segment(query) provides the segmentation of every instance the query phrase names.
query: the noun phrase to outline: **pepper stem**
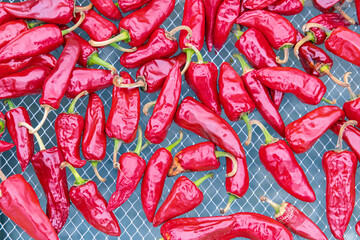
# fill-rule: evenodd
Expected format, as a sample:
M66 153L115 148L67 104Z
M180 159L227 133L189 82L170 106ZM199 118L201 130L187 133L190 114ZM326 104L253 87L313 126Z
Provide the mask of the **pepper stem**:
M341 127L339 131L337 144L336 146L336 150L338 151L342 151L343 149L342 143L343 133L346 127L350 126L351 125L353 126L358 124L358 122L354 120L350 120L346 122L341 126Z
M209 178L213 178L214 174L213 173L209 173L211 174L208 174L197 180L193 182L198 188L199 186L199 185L207 179Z
M61 31L63 36L73 31L81 25L85 18L85 14L84 12L80 12L80 18L78 22L76 24L69 28Z
M247 141L246 139L245 145L247 146L251 143L252 137L252 127L249 122L250 122L250 120L248 116L248 114L244 114L241 118L245 123L247 128L248 136Z
M349 75L353 72L348 72L344 74L344 82L348 84L348 87L347 88L349 92L350 96L350 100L356 99L357 97L357 96L351 88L350 84L348 82L348 78L351 76Z
M236 36L236 38L239 40L241 36L242 36L244 32L243 32L239 30L235 30L231 32Z
M352 18L347 15L344 11L339 3L337 3L333 6L334 8L334 9L340 13L351 25L355 25L356 23L356 21Z
M166 33L166 35L168 38L172 38L176 33L177 32L182 30L186 30L188 33L186 39L190 39L191 38L193 33L191 28L185 25L181 25L181 26L176 27L170 31Z
M0 171L0 177L1 181L5 181L7 178L3 172L2 171L1 169Z
M117 161L117 155L122 143L122 140L116 139L114 139L114 145L113 160L113 167L116 169L120 169L120 166L118 162Z
M248 64L243 57L239 54L233 54L233 57L237 58L240 62L243 72L242 76L243 75L253 70Z
M332 101L328 99L323 97L324 98L320 99L326 103L333 105L336 104L337 100L336 102L336 99L333 99Z
M167 147L165 148L170 152L171 154L171 152L175 146L176 146L182 141L183 137L183 133L180 129L179 134L180 135L178 139L178 140L173 143Z
M190 43L185 43L186 46L192 49L195 53L198 59L197 63L199 64L203 64L204 62L203 63L203 58L200 52L195 46Z
M2 134L5 130L5 119L0 119L0 134Z
M144 150L151 144L151 142L147 140L145 144L142 146L140 151L142 152Z
M145 78L143 76L139 76L137 79L137 82L128 84L123 83L124 79L121 77L117 75L118 76L115 76L113 80L113 84L117 87L122 88L132 89L137 88L142 88L145 92L147 89L147 84Z
M193 54L194 56L195 51L193 49L189 48L183 50L186 54L186 63L181 73L181 75L184 75L188 68L189 68L191 61Z
M91 161L91 164L93 168L94 172L97 177L101 182L105 182L107 180L103 178L102 178L98 171L98 170L97 166L99 162L97 161Z
M75 13L88 11L92 9L93 8L93 4L91 2L89 5L85 6L75 6Z
M34 135L36 138L40 148L40 151L46 150L45 146L40 136L36 131L34 134ZM28 129L30 131L35 129L32 126L25 122L19 122L18 125L20 127L24 127Z
M275 210L276 214L279 213L279 212L281 208L281 206L280 205L276 203L264 196L261 196L260 199L262 202L266 202L270 204Z
M52 109L52 107L48 105L44 105L42 106L44 109L44 114L42 119L36 128L33 129L29 131L30 134L34 134L35 133L42 127L46 120L49 114Z
M156 102L157 101L151 101L144 105L143 109L143 113L147 116L149 115L149 109L154 106L155 106Z
M139 157L140 155L140 154L142 146L143 135L142 130L140 126L138 126L138 138L136 148L135 147L134 153L138 155Z
M233 167L231 172L226 174L226 177L233 177L237 172L238 166L237 162L235 158L232 154L226 152L216 151L215 150L215 154L216 158L225 157L229 158L232 162Z
M109 45L123 52L131 53L137 51L137 47L133 47L129 49L119 46L117 43L110 43Z
M130 40L130 36L128 31L124 30L122 30L120 34L117 36L116 36L104 41L99 41L89 40L89 44L94 47L102 47L110 44L115 42L124 41L128 41Z
M27 22L28 28L31 29L40 25L45 24L43 21L36 21L34 22Z
M8 104L10 110L17 108L16 107L10 99L7 99L3 102L6 104Z
M280 58L278 55L276 58L276 62L279 64L284 64L288 62L290 50L289 51L290 47L291 46L283 48L284 52L284 59L280 59Z
M223 214L227 212L230 208L230 207L234 200L236 200L238 197L232 194L229 194L229 199L227 204L225 208L225 209L220 208L220 213Z
M70 114L74 113L74 109L77 102L80 98L84 96L89 94L88 91L84 90L86 91L83 91L76 96L71 103L69 107L68 112Z
M299 58L299 50L301 46L307 42L312 41L310 42L314 42L315 38L314 39L314 34L311 32L307 32L306 36L299 41L298 41L294 47L294 53L298 60Z
M277 139L273 138L265 127L260 121L256 120L252 119L254 120L250 120L250 125L253 125L254 124L260 127L262 131L265 136L265 144L267 144L275 142L276 140Z
M303 29L304 32L309 32L309 29L313 27L318 28L325 32L325 33L328 37L331 33L333 31L328 28L320 24L316 23L308 23L304 25L302 29Z
M82 185L86 183L87 181L82 178L81 177L79 174L71 164L67 162L62 162L60 166L60 169L64 169L66 166L71 171L75 178L75 181L74 185Z
M330 71L330 67L329 65L325 65L320 68L320 72L322 72L329 76L332 81L334 81L334 82L342 87L348 87L351 85L347 84L349 83L343 82L334 76L332 74Z
M117 70L114 66L100 58L98 52L96 51L93 53L92 53L88 59L87 64L88 66L99 65L104 67L110 70L111 70L112 75L116 75L117 74Z

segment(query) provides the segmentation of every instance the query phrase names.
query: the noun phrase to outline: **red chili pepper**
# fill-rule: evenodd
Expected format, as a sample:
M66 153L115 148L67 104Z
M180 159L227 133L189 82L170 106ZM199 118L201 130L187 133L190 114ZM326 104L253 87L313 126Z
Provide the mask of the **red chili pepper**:
M113 211L124 203L125 203L135 190L143 175L146 169L146 163L144 159L140 157L140 154L142 146L142 132L141 127L138 127L138 139L137 143L136 148L133 152L129 152L122 154L116 167L118 171L117 172L116 190L111 196L108 203L107 210L109 212Z
M10 14L6 11L5 10L4 8L5 2L0 2L0 24L3 24L9 21L16 19L15 17Z
M82 116L74 112L75 105L78 99L83 96L88 94L88 91L84 91L77 96L71 103L67 112L59 114L55 121L55 130L57 141L58 146L62 153L66 162L70 163L73 167L79 168L83 167L86 163L86 161L80 158L80 148L81 138L84 126L84 120Z
M358 123L352 120L347 122L341 127L337 145L335 150L327 151L323 156L322 163L326 178L326 214L331 231L336 239L344 239L343 236L350 221L355 205L355 180L357 165L357 160L356 156L353 152L342 149L342 135L345 128L350 125L355 125Z
M83 91L87 91L91 93L107 88L113 85L113 81L114 77L111 71L109 70L96 69L78 68L75 67L72 72L68 89L67 88L66 96L69 98L74 98Z
M255 10L263 9L270 5L271 4L275 3L278 0L244 0L244 6L246 9Z
M248 27L248 28L252 27L262 32L270 44L274 49L279 49L284 50L285 56L284 60L280 60L278 56L276 60L280 64L284 64L288 61L289 55L289 49L296 44L296 36L297 32L293 25L287 19L280 15L276 13L263 10L255 10L251 11L247 11L241 14L239 18L235 22L239 24Z
M293 205L287 202L284 202L280 205L274 202L267 198L262 196L261 201L269 203L275 210L275 219L277 220L285 226L292 232L298 235L303 238L311 240L327 240L327 237L313 221L297 208Z
M0 25L0 48L4 46L10 41L17 36L23 32L27 31L30 27L26 21L24 20L13 20Z
M95 182L90 180L83 180L72 165L63 161L60 168L68 167L74 176L75 177L75 181L74 185L70 188L69 193L71 201L77 209L84 217L86 221L96 229L102 232L111 236L120 236L121 232L120 227L118 221L113 213L106 210L107 206L107 202L106 201L99 191Z
M340 119L344 119L344 112L339 108L335 106L322 106L308 113L302 117L286 126L285 131L286 140L293 151L298 154L303 153L310 149L321 136L329 129Z
M101 14L110 19L119 21L120 19L121 21L122 17L121 13L119 9L116 5L112 0L105 0L107 1L101 0L94 0L90 1L94 4L94 6Z
M200 52L197 48L190 44L187 44L187 46L191 47L194 52L196 53L198 60L197 62L191 62L188 69L185 74L185 78L187 83L190 87L195 93L201 102L204 104L217 114L221 116L221 106L217 89L217 85L218 71L217 67L214 63L210 62L204 62Z
M52 226L48 218L41 208L37 195L31 185L26 181L22 175L18 174L13 175L8 178L7 179L1 170L0 175L2 182L0 185L1 196L0 201L0 209L2 213L11 219L17 225L22 229L32 238L36 240L42 240L44 239L55 240L59 239L56 232Z
M208 51L211 52L212 50L214 39L214 35L216 18L218 10L222 2L222 0L204 0L205 12L205 19L206 17L205 26L205 38Z
M165 81L161 91L156 101L147 103L143 109L143 114L148 115L149 108L155 104L153 113L148 122L146 127L145 134L146 139L151 143L158 144L164 141L167 135L169 129L173 121L175 115L181 92L181 84L182 80L180 72L180 67L177 61L173 66L173 67Z
M344 129L342 138L347 144L350 148L356 155L360 162L360 150L359 146L360 142L360 130L355 127L351 126L349 126ZM341 126L346 122L343 120L338 120L331 128L331 132L332 130L335 134L339 135L340 130Z
M162 194L165 181L168 172L169 172L172 161L172 155L171 153L172 149L180 143L183 137L182 131L180 131L180 135L179 139L172 144L166 148L160 148L153 154L148 162L144 176L142 181L141 192L141 200L144 211L147 218L149 222L153 222L153 220L156 210L157 206Z
M349 87L346 88L348 89L350 96L350 100L345 102L343 106L343 110L345 114L346 117L350 120L355 120L358 122L357 127L359 127L360 125L360 112L359 114L360 108L360 98L354 93L349 84ZM348 78L350 74L350 72L349 72L345 74L344 78L344 82L347 83L348 83Z
M313 0L313 4L315 8L324 13L330 13L336 10L337 11L352 24L356 24L355 20L351 18L345 13L341 7L341 5L346 1L344 0Z
M270 134L266 129L262 123L256 120L251 120L249 124L255 124L260 127L264 134L266 139L265 144L260 147L259 152L259 157L266 170L271 173L275 180L280 186L282 188L290 194L295 197L302 201L309 202L314 202L316 198L315 194L303 170L297 161L291 149L287 144L286 141L273 138Z
M275 2L267 6L266 10L280 14L285 16L289 16L298 14L303 11L304 5L304 0L278 0Z
M282 118L272 100L271 100L267 90L264 86L256 77L256 71L250 67L245 61L239 54L233 55L238 58L241 64L243 71L242 78L246 89L255 104L256 108L264 119L280 136L285 137L285 125Z
M9 150L15 146L15 144L11 143L10 143L3 141L0 140L0 153L4 152Z
M27 129L18 126L19 122L25 122L31 125L30 117L27 111L24 107L17 107L9 100L4 100L9 106L10 110L5 114L6 122L6 126L11 137L16 146L17 150L16 155L21 167L22 171L24 171L29 163L33 155L34 149L34 143L33 138L30 134Z
M213 178L214 173L210 173L199 179L193 182L184 176L179 177L175 182L167 197L161 206L156 213L153 220L153 226L156 227L169 220L176 217L186 213L194 209L202 203L203 199L203 194L198 187L204 181L208 178Z
M117 168L117 154L122 142L129 143L135 139L138 126L140 118L140 94L139 89L124 89L114 86L112 94L112 103L111 108L106 124L106 133L108 137L114 140L114 149L113 160L114 168ZM121 78L117 80L119 80L123 83L129 84L134 83L134 81L129 74L125 72L120 73ZM116 79L113 80L116 82Z
M127 12L138 9L139 8L151 1L152 0L118 0L118 5L122 12L126 13Z
M224 0L219 7L218 12L217 10L216 20L214 28L214 47L219 51L225 43L227 39L235 21L239 15L240 13L240 0Z

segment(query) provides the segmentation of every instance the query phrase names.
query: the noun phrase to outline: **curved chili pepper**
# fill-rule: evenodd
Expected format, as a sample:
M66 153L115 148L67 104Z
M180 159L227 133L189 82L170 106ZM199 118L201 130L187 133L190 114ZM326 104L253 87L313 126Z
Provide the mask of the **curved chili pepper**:
M15 146L15 144L11 143L10 143L3 141L0 140L0 153L4 152L9 150Z
M343 236L350 221L355 205L355 180L357 165L357 160L356 156L353 152L342 149L342 133L347 126L352 125L356 125L357 121L348 121L341 127L337 145L335 150L327 151L323 156L322 163L326 178L326 214L331 231L336 239L344 239Z
M166 148L159 148L151 157L148 162L145 173L142 181L141 190L141 200L144 211L147 218L149 222L153 222L154 217L158 203L161 197L166 177L170 169L172 161L172 155L171 153L172 149L180 143L183 137L182 131L180 131L180 135L179 139Z
M280 14L285 16L289 16L298 14L303 11L304 5L304 0L278 0L275 2L267 6L266 10Z
M216 18L218 10L221 4L222 0L204 0L205 12L205 19L206 17L205 25L205 38L208 51L211 52L212 50L214 39L214 34Z
M310 149L321 136L329 129L340 119L344 119L344 112L339 108L335 106L322 106L308 113L302 117L286 126L285 131L285 137L289 145L294 152L298 154L303 153Z
M244 7L247 9L254 10L258 10L263 9L270 5L271 4L275 3L278 0L244 0Z
M285 137L285 125L282 118L273 102L270 98L267 90L264 86L256 77L256 71L250 67L245 61L239 54L233 55L238 58L242 67L243 71L242 78L246 89L255 104L256 108L264 119L280 136Z
M96 69L78 68L75 67L72 72L69 85L66 94L67 98L74 98L83 91L87 91L90 93L107 88L113 85L113 81L114 77L111 71L109 70Z
M350 96L350 100L345 102L342 109L343 109L344 112L346 117L350 120L355 120L358 122L357 127L359 127L360 125L360 112L359 114L360 108L360 97L356 95L349 85L348 89ZM348 83L348 78L350 73L349 71L346 75L345 73L344 79L345 83Z
M58 146L62 153L66 162L70 163L73 167L79 168L83 167L86 163L86 161L80 158L80 148L81 138L84 126L84 120L82 116L74 112L74 110L77 100L83 96L88 94L88 92L84 91L77 96L71 103L67 112L59 114L55 121L55 130L57 141Z
M173 66L173 67L170 71L168 76L165 81L161 91L156 101L154 102L147 103L144 107L143 111L145 115L149 115L148 114L149 107L155 104L152 116L150 118L146 126L145 135L146 139L151 143L158 144L163 142L173 121L176 112L176 108L178 104L180 96L181 90L181 85L182 79L181 77L179 64L177 61Z
M346 19L352 24L356 24L355 20L351 18L345 13L341 7L341 5L346 1L344 0L313 0L313 4L315 8L324 13L328 13L332 12L336 10L337 11Z
M108 205L106 210L109 212L113 211L124 203L125 203L135 190L143 175L146 169L146 163L144 159L140 157L140 155L142 144L142 132L141 127L138 127L138 139L137 143L136 148L133 152L129 152L122 154L119 160L117 168L117 173L116 190L111 196L109 200Z
M113 20L117 20L117 21L122 19L122 17L121 13L119 9L112 0L105 0L107 1L101 0L91 0L91 3L93 3L95 8L103 15L108 18Z
M94 171L96 175L100 181L105 181L98 172L97 167L98 163L102 161L105 157L106 153L106 147L107 143L105 130L105 126L106 122L104 108L102 101L96 93L89 94L88 104L85 117L84 129L81 147L84 158L92 164Z
M360 162L360 150L359 146L360 142L360 130L355 127L351 126L349 126L344 129L342 138L347 144L350 148L356 155ZM332 130L335 134L339 135L340 130L341 126L346 122L343 120L338 120L331 128L331 132Z
M116 167L117 157L118 152L122 142L129 143L135 139L138 126L140 118L140 94L139 89L124 89L114 86L112 94L112 103L111 108L106 124L106 133L108 137L114 140L114 149L113 158L114 168ZM120 73L122 83L130 84L135 82L134 81L129 74L125 72Z
M83 215L86 221L95 228L100 231L111 236L120 236L121 232L120 227L118 221L115 216L114 213L106 211L107 205L106 201L99 191L95 182L90 180L86 180L82 179L75 169L71 164L65 162L61 164L60 168L68 167L74 176L75 177L75 181L74 185L70 188L69 193L70 199L79 212Z
M260 197L261 201L269 203L275 210L275 219L277 220L285 226L292 232L298 235L303 238L311 240L327 240L327 237L313 221L297 208L293 205L287 202L283 202L281 205L277 204L269 199L265 197Z
M26 31L30 28L25 20L13 20L0 25L0 48L4 46L10 41L18 35L25 31Z
M151 1L152 0L118 0L118 5L122 12L126 13L126 12L137 9L141 7Z
M16 19L16 18L7 12L4 8L5 2L0 2L0 24L3 24L9 21Z
M284 60L280 60L278 56L276 60L279 64L283 64L287 62L289 57L289 48L293 47L296 43L296 36L297 32L293 25L284 17L276 13L271 12L264 10L255 10L243 12L235 22L239 24L248 27L248 28L252 27L262 32L270 44L274 49L279 49L284 50L285 56Z
M197 62L191 62L188 69L185 74L185 79L190 88L194 91L199 100L217 114L221 116L221 106L217 89L217 85L218 71L217 67L214 63L210 62L204 62L200 52L191 44L187 44L187 46L191 47L194 52L196 53L198 60Z
M1 138L5 131L6 127L6 121L5 116L1 111L0 113L0 138Z
M11 138L16 146L17 150L16 155L21 167L22 171L24 171L29 163L33 155L34 151L34 143L33 138L30 134L27 129L18 126L19 122L25 122L31 125L29 114L24 107L17 107L9 100L4 100L9 106L10 110L5 114L6 124L9 133Z
M155 215L153 221L153 226L156 227L169 220L176 217L186 213L194 209L202 203L203 199L203 194L198 187L204 181L208 178L213 178L214 173L210 173L199 179L193 182L184 176L179 177L175 182L167 197L162 205L158 210Z
M0 175L2 182L0 185L1 196L0 201L0 210L31 237L37 240L49 239L50 240L57 240L59 239L47 216L41 208L37 195L31 185L26 181L22 175L18 174L13 175L8 178L0 171ZM23 130L27 130L23 128Z

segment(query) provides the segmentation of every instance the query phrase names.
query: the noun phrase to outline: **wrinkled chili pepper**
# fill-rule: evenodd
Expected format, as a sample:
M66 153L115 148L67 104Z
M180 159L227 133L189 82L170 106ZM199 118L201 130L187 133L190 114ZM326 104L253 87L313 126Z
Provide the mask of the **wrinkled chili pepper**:
M212 50L214 39L214 34L216 18L218 10L221 4L222 0L204 0L205 12L205 38L208 51L211 52Z
M313 0L313 4L315 8L324 13L330 13L336 10L337 11L346 19L352 24L356 24L355 20L351 18L345 13L341 7L341 5L346 1L344 0Z
M25 122L31 125L30 117L28 111L23 107L17 107L9 100L4 100L8 104L10 110L5 114L6 124L9 133L11 138L16 146L17 150L16 155L21 167L22 171L24 171L29 163L33 155L34 151L34 143L33 138L30 134L27 129L18 126L19 122Z
M83 167L86 163L86 161L80 158L80 148L81 138L84 126L84 121L83 117L74 111L77 100L83 96L88 94L88 91L83 91L72 101L67 112L62 113L58 115L55 121L55 130L57 141L58 146L62 153L66 162L70 163L74 167L79 168Z
M167 174L171 166L172 160L172 155L171 153L172 149L180 143L183 137L182 131L179 131L180 135L178 140L173 143L166 148L159 148L151 157L148 162L144 176L142 181L141 190L141 200L144 211L147 218L149 222L153 222L154 215L158 204L162 194L165 181Z
M315 223L295 206L287 202L283 202L279 205L267 198L262 196L261 201L269 203L275 210L275 218L292 232L306 239L313 240L327 240L327 237Z
M273 176L278 185L290 194L295 197L302 201L309 202L314 202L316 198L315 194L303 170L297 161L291 149L287 144L286 141L273 138L270 134L266 129L262 123L256 120L251 120L249 124L254 124L258 125L261 129L265 136L265 144L262 145L259 150L259 157L266 170Z
M347 88L349 92L350 98L350 100L349 100L344 103L343 108L342 108L344 112L346 117L350 120L356 120L358 123L357 127L359 127L360 125L360 112L359 114L360 108L360 97L355 94L350 85ZM345 74L344 78L344 82L347 83L348 83L348 78L350 74L350 72L349 72Z
M98 163L102 161L105 157L106 153L106 148L107 142L105 130L106 121L105 117L104 106L102 101L96 93L91 93L89 97L85 118L84 128L81 147L85 159L91 163L95 173L99 180L104 182L106 180L102 178L98 172L97 167Z
M7 12L4 8L5 2L0 2L0 25L12 20L16 19L16 18Z
M120 19L121 21L122 17L121 13L119 9L112 0L91 0L91 4L92 2L94 6L101 14L110 19L119 21Z
M335 106L322 106L308 113L302 117L294 121L286 126L285 131L285 137L289 145L294 152L298 154L303 153L310 149L321 136L329 129L340 119L344 119L344 112L339 108Z
M263 9L270 5L271 4L275 3L278 0L244 0L244 6L246 9L253 10L258 10Z
M245 61L239 54L235 54L234 57L238 58L242 67L243 71L242 78L246 89L255 104L256 108L264 119L280 136L285 137L285 125L282 118L272 100L271 100L267 90L264 86L256 77L256 71L250 67Z
M201 102L204 104L217 114L221 116L221 106L217 89L217 85L218 71L217 66L212 62L204 62L199 50L192 45L188 43L186 45L192 48L192 50L196 53L198 60L197 62L191 62L188 69L185 74L185 79L190 88L193 90Z
M106 201L99 191L95 182L90 180L83 180L73 166L67 162L63 162L60 167L61 168L68 167L74 176L75 180L74 185L70 188L69 193L70 199L76 208L84 217L86 221L96 229L102 232L111 236L120 236L121 232L120 227L118 221L115 216L114 213L106 211L107 203Z
M111 196L108 203L107 210L109 212L113 211L124 203L125 203L135 190L143 175L146 169L146 163L144 159L140 157L140 155L142 144L142 139L143 135L140 125L138 128L138 139L137 143L136 148L133 152L129 152L122 154L117 165L117 170L116 190Z
M37 195L31 185L26 181L22 175L18 174L13 175L7 178L0 169L0 177L2 181L0 185L1 196L0 201L0 210L31 237L37 240L49 239L50 240L57 240L59 239L55 230L50 223L49 219L41 208ZM27 130L23 128L23 130Z
M0 153L4 152L9 150L15 146L15 144L11 143L10 143L3 141L0 140Z
M278 56L276 60L279 64L284 64L288 61L289 55L289 49L296 44L296 34L297 32L293 25L285 18L277 13L271 12L264 10L254 10L243 12L235 22L239 24L248 27L248 28L252 27L262 32L270 44L274 49L279 49L284 50L285 57L282 61Z
M143 109L143 114L148 115L149 108L155 104L153 113L148 122L146 126L145 135L146 139L151 143L158 144L164 141L167 135L169 129L173 121L175 115L181 92L181 86L182 80L180 72L180 67L177 61L173 66L173 67L170 71L168 76L165 81L160 93L156 101L147 103Z
M126 12L137 9L141 7L151 1L152 0L118 0L118 5L122 12L126 13Z
M65 224L69 215L70 201L68 191L68 186L66 173L66 169L60 169L61 162L64 162L64 158L60 150L56 146L50 149L46 149L45 146L38 133L36 131L35 136L41 150L33 156L31 160L33 167L45 194L47 200L46 213L52 225L58 234ZM18 127L24 127L29 130L33 129L30 125L24 122L20 122Z
M266 10L280 14L285 16L289 16L298 14L303 11L304 5L304 0L278 0L275 2L267 6Z
M351 126L349 126L344 129L342 138L347 144L350 148L356 155L360 162L360 150L359 146L360 142L360 131L358 128ZM343 120L338 120L331 128L331 132L332 130L335 134L339 135L340 130L341 126L346 122Z
M118 168L117 163L117 154L122 143L122 142L129 143L135 139L138 126L140 118L140 94L139 89L124 89L114 86L112 94L112 103L109 115L107 119L106 126L106 133L108 137L114 140L114 145L113 162L114 168ZM129 84L134 83L134 81L129 74L125 72L120 72L120 79L122 83ZM116 80L114 78L114 83Z
M156 227L169 220L176 217L186 213L194 209L202 203L203 199L203 193L200 191L199 186L202 182L209 178L213 178L214 173L210 173L199 179L193 182L184 176L179 177L175 182L167 197L161 206L156 213L153 220L153 226Z
M342 135L345 128L350 125L357 125L356 121L352 120L345 123L341 127L338 140L337 145L335 150L327 151L323 156L322 163L326 178L326 216L332 233L336 239L344 239L343 236L350 221L355 205L355 180L357 165L357 160L356 156L353 152L342 149Z
M24 20L13 20L0 25L0 48L4 46L10 41L17 36L23 32L24 32L36 25L36 23L28 23Z

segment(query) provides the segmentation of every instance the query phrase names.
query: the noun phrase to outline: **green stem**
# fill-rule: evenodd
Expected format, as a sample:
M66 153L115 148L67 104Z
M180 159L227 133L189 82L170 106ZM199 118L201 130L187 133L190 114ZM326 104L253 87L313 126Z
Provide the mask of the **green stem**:
M241 36L242 36L244 32L243 32L239 30L235 30L237 31L233 31L234 34L238 40L239 40Z
M214 174L213 173L209 173L211 174L208 174L199 179L195 181L194 180L194 184L198 187L199 187L199 185L207 179L209 178L213 178Z
M260 127L265 137L265 144L267 144L271 143L275 141L275 138L273 138L262 123L257 120L250 120L250 122L248 122L252 125L254 124Z
M185 45L190 48L194 51L198 59L197 63L199 64L203 64L204 63L203 58L199 50L193 45L189 43L186 43Z
M280 212L281 208L281 205L278 204L267 198L263 196L259 199L264 202L264 201L270 204L275 210L276 214Z
M324 98L320 99L326 103L333 105L336 104L336 99L333 99L332 101L328 99L323 97Z
M98 171L97 166L99 162L100 161L91 161L91 164L93 168L94 172L97 177L101 182L105 182L107 180L103 178L102 178Z
M118 2L114 2L115 6L119 7L119 3Z
M5 130L5 119L0 119L0 134L4 132Z
M225 208L226 209L220 209L220 213L224 214L225 213L230 209L230 207L234 200L238 199L238 197L232 194L229 194L229 199L227 204Z
M240 62L243 72L243 74L244 74L252 70L253 70L248 64L243 57L239 54L234 54L233 57L237 58Z
M166 148L170 153L176 145L177 146L182 140L183 138L183 133L180 129L179 134L180 134L179 139L170 145Z
M61 31L63 36L73 31L81 25L85 18L85 14L84 12L80 12L80 16L81 16L79 20L76 24L69 28Z
M11 110L16 108L16 107L10 99L7 99L3 102L6 102L4 103L9 105L9 109Z
M74 113L74 109L77 102L82 96L87 95L88 95L88 92L86 91L82 91L84 92L79 93L73 100L70 105L68 111L69 114Z
M94 64L102 66L112 71L112 72L116 71L116 68L114 66L100 58L98 52L96 51L89 56L87 63L88 66L93 66Z
M136 153L139 157L140 155L140 154L142 146L142 141L143 135L141 127L139 125L138 130L138 138L136 147L134 151L134 153Z
M117 169L118 166L119 168L119 165L117 161L117 155L120 147L122 143L122 140L116 139L114 139L114 145L113 160L113 167Z
M45 24L45 23L41 21L38 21L34 22L27 22L27 24L29 28L30 29L31 29L40 25Z
M86 183L87 181L82 178L81 177L72 165L66 162L63 162L60 167L60 168L69 167L67 168L71 171L75 178L75 182L74 185L82 185Z
M250 144L252 136L252 127L250 123L250 118L249 120L248 114L244 114L241 118L245 123L247 128L248 135L248 139L245 141L250 143L248 144Z
M190 48L187 48L183 50L186 54L186 63L181 73L182 76L185 72L186 72L190 65L192 57L195 53L195 51L194 50Z
M144 150L151 144L151 142L147 140L145 144L142 146L140 151L142 152Z
M130 37L128 31L124 30L122 30L120 34L107 40L103 41L98 41L90 40L89 42L91 46L98 47L102 47L116 42L123 41L126 43L130 42Z

